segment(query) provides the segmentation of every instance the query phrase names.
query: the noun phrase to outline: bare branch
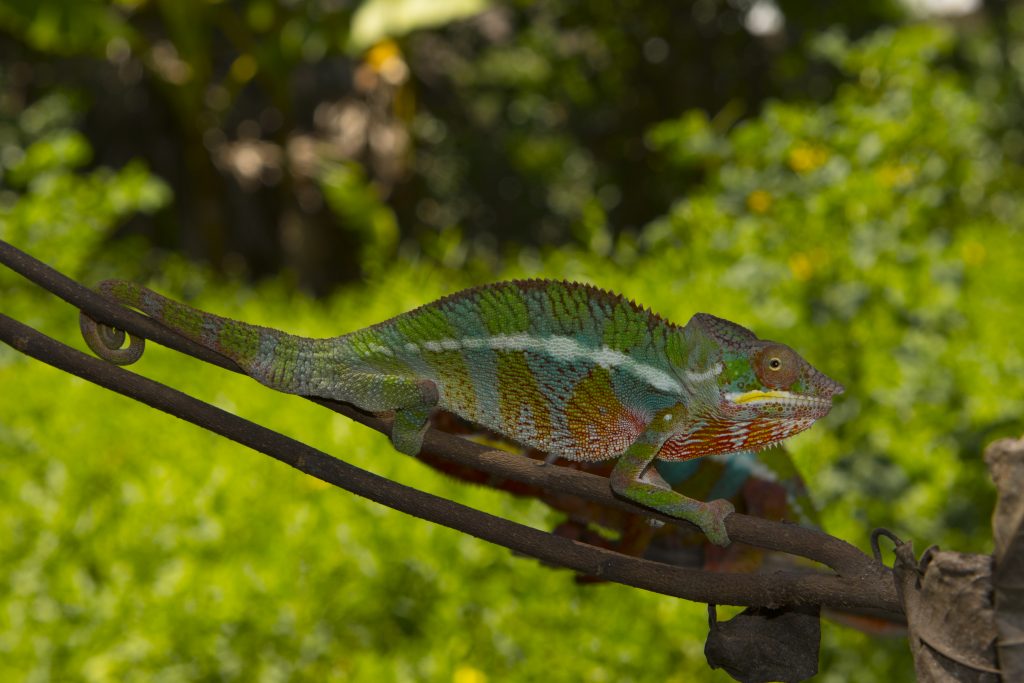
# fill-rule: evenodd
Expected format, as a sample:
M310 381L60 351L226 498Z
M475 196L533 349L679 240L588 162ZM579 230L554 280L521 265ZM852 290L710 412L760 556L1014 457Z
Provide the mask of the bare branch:
M816 604L844 608L875 608L900 612L891 572L846 542L813 530L738 514L728 517L727 526L731 539L765 548L793 553L828 564L843 577L790 572L766 575L727 574L680 568L630 557L552 535L468 508L375 476L314 449L169 388L70 349L9 318L1 316L0 335L7 343L37 358L249 446L327 482L402 511L449 526L552 563L641 588L698 601L755 606L776 606L786 604ZM530 460L487 448L454 436L432 431L424 444L431 452L509 479L526 482L674 524L688 524L615 498L604 478L576 470L540 465ZM105 299L0 240L0 261L100 320L228 369L238 370L230 360L176 335L152 320ZM311 399L386 434L390 424L339 402Z
M165 386L74 350L0 313L0 339L24 353L66 371L241 443L334 485L415 516L442 524L549 562L569 567L581 572L657 592L703 602L746 605L820 604L838 607L881 607L898 612L898 604L875 581L791 572L768 576L707 572L641 560L543 532L407 487L362 470L306 445Z

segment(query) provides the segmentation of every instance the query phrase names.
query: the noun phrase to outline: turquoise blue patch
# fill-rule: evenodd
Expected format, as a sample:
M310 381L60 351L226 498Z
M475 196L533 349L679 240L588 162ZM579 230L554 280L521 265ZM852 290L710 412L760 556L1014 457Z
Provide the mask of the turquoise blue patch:
M756 467L757 461L755 453L751 451L744 451L730 455L725 461L725 468L720 477L715 483L708 495L709 501L720 498L731 499L736 495Z
M657 471L668 484L674 488L679 484L689 479L696 473L700 466L700 460L697 459L682 461L665 461L659 460L655 461L655 466Z

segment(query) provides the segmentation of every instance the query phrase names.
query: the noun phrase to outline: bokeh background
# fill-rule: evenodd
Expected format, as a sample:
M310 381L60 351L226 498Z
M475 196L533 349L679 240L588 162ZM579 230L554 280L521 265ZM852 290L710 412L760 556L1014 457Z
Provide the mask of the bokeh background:
M108 276L133 279L220 314L316 336L340 335L472 284L514 277L574 278L626 293L679 323L705 310L789 343L848 388L831 415L790 446L829 531L866 549L870 529L882 525L925 546L988 553L993 493L980 454L993 438L1024 433L1024 127L1024 6L1005 0L686 0L363 0L1 0L0 5L0 236L88 284ZM0 348L0 681L661 681L729 680L703 660L705 607L614 585L576 586L569 573L354 498L244 449ZM542 505L450 481L390 449L385 439L306 402L158 348L150 348L137 370L387 476L546 529L558 518ZM907 680L913 674L905 643L825 625L819 681ZM7 271L0 271L2 310L80 348L74 311Z

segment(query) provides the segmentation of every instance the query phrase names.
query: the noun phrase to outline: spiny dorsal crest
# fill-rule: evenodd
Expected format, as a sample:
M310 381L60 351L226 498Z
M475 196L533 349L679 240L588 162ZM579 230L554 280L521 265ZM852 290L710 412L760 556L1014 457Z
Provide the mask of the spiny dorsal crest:
M663 324L675 330L678 326L652 310L620 294L586 283L564 280L532 278L506 281L481 285L448 295L431 304L427 304L423 307L431 307L478 296L485 290L513 286L523 291L538 290L545 292L552 286L560 286L569 291L581 291L586 293L586 297L600 302L608 309L613 309L620 303L625 304L648 318L652 324Z

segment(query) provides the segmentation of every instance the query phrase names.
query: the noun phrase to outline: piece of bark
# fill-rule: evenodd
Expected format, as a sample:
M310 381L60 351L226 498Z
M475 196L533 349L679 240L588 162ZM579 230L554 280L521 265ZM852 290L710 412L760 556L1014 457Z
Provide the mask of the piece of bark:
M927 550L920 566L914 560L911 543L897 546L896 576L908 621L910 646L919 683L945 683L960 682L999 683L999 677L995 646L996 634L992 601L992 560L990 556Z
M820 620L818 606L805 606L779 609L749 608L728 621L718 622L714 605L709 605L710 630L705 647L705 656L711 668L721 668L740 683L764 683L770 681L798 683L817 674L820 640Z
M992 522L995 545L993 578L995 621L998 634L997 649L1002 674L1005 681L1024 681L1024 440L1004 439L991 444L984 455L997 489L998 496Z

